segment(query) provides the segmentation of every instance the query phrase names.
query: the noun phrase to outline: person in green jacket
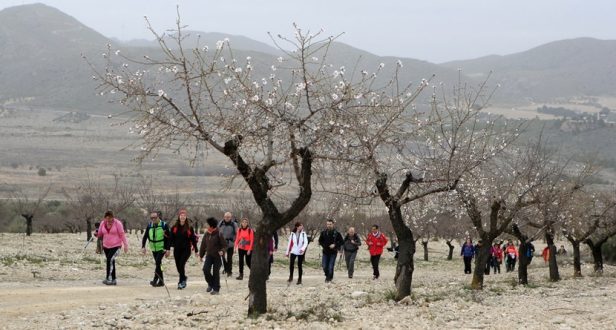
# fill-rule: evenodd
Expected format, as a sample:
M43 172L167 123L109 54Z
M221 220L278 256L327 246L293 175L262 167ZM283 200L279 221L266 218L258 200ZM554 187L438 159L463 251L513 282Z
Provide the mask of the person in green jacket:
M149 284L155 287L164 286L164 281L163 272L161 266L163 257L168 257L170 253L170 238L168 225L160 219L158 212L151 212L150 215L151 220L146 229L142 241L142 253L146 254L145 244L149 241L149 248L152 252L155 262L155 271L153 280Z

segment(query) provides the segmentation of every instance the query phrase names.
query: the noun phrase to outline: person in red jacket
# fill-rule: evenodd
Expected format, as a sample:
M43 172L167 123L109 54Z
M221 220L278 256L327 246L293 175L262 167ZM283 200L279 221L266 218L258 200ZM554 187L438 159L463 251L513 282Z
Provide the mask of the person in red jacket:
M250 270L251 262L251 252L253 248L254 238L254 233L253 229L249 225L249 218L242 218L239 230L238 229L234 245L238 253L239 261L239 276L235 279L239 280L243 280L244 264L244 259L247 266Z
M379 231L379 225L373 225L371 231L367 236L366 243L368 246L369 252L371 256L370 260L373 268L373 280L378 279L380 275L379 268L379 263L381 255L383 252L383 248L387 245L388 240L384 234Z

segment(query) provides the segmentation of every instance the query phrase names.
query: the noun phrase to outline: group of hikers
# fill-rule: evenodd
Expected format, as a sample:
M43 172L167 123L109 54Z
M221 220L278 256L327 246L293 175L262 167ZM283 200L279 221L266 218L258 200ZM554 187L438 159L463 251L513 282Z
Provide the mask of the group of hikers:
M220 269L228 278L232 276L233 255L237 252L239 261L239 274L235 279L244 280L244 266L250 269L251 263L251 255L254 245L254 233L248 218L242 218L238 224L231 212L226 212L221 221L211 217L206 220L206 227L200 245L198 233L192 225L187 210L183 209L178 212L177 218L171 227L161 219L161 212L154 211L150 213L150 219L142 238L142 253L146 254L148 249L152 254L155 266L153 278L150 282L151 287L165 286L162 264L164 258L169 256L172 248L179 279L177 289L183 289L187 287L186 264L193 252L203 263L203 273L208 286L206 291L212 294L218 294L220 290ZM353 277L355 260L362 241L367 245L373 270L373 280L379 279L379 267L380 258L389 239L379 230L379 225L373 225L370 232L363 240L351 226L344 237L335 229L333 220L328 219L319 237L318 242L322 249L322 266L326 283L333 281L337 255L344 256L349 279ZM112 211L107 211L95 234L98 238L106 258L106 275L103 285L117 285L115 261L121 249L128 252L128 243L122 222L115 218ZM289 259L289 285L293 280L296 260L297 262L297 285L302 284L303 264L310 239L301 222L296 222L290 234L285 254ZM269 241L267 247L269 255L269 277L274 254L278 249L278 236L276 231Z
M505 259L506 272L513 272L519 255L519 251L510 238L505 244L504 241L496 242L490 248L487 263L484 270L484 274L489 275L491 268L494 274L501 273L500 266ZM463 258L464 262L464 274L472 274L471 262L472 264L472 259L476 257L482 245L482 240L479 240L474 246L471 238L467 238L465 243L462 245L460 254ZM534 256L535 248L533 244L529 242L526 245L526 256L530 265ZM549 248L547 247L542 251L542 256L545 262L547 263L549 259ZM563 255L568 254L562 244L557 253Z

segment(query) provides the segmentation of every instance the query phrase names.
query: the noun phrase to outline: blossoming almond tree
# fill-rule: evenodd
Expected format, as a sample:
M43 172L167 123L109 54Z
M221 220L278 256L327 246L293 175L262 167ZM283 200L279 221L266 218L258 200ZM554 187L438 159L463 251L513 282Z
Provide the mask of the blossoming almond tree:
M377 74L357 73L357 79L347 79L348 72L327 62L328 51L334 38L322 36L322 32L312 34L297 28L294 38L272 37L275 42L288 42L294 51L281 50L284 55L263 66L263 59L254 62L251 56L238 58L227 40L221 40L211 49L204 45L188 48L183 43L185 36L179 18L175 29L168 34L158 34L150 27L160 46L160 52L136 61L110 47L104 55L108 62L103 72L95 69L95 78L100 81L100 91L129 108L133 132L140 135L141 150L140 161L155 155L162 149L170 149L190 159L213 151L223 155L230 160L250 191L261 212L261 218L254 221L255 242L249 281L248 313L261 314L267 312L266 280L268 276L268 246L274 232L293 220L311 201L313 181L320 173L313 177L313 171L325 158L329 158L342 148L344 130L349 126L342 119L345 113L355 108L378 110L383 98L394 92L382 84L376 89Z

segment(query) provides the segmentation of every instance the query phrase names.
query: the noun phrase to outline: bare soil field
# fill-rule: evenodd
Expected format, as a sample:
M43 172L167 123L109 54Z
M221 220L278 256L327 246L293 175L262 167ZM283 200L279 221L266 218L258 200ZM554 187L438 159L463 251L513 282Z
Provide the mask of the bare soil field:
M140 238L135 234L130 235L130 251L118 258L118 286L105 286L101 282L104 276L104 258L94 253L93 244L84 249L86 235L68 234L34 234L30 237L16 234L0 234L0 316L2 329L26 329L55 328L76 329L99 328L173 329L192 328L221 329L255 328L285 329L289 328L324 329L406 329L410 328L501 329L521 328L534 329L613 329L616 325L614 314L616 307L616 268L608 265L602 277L591 275L592 264L583 264L583 278L573 278L570 257L562 258L560 269L563 280L554 284L547 279L547 268L540 257L535 258L529 269L530 286L517 286L517 272L486 275L484 291L477 292L469 289L470 275L463 275L463 266L456 249L453 261L446 261L446 245L442 242L430 242L430 261L417 260L411 299L399 304L391 300L393 289L394 260L391 255L384 255L381 265L381 278L373 282L367 252L362 249L354 278L349 280L343 267L337 268L334 281L326 285L319 264L319 248L311 244L308 250L303 285L287 284L287 264L282 251L277 251L268 289L269 314L256 318L246 318L247 280L239 281L232 277L222 281L221 295L215 296L207 295L200 263L193 257L188 261L188 288L176 290L177 273L172 258L164 260L165 273L170 297L164 288L151 288L148 283L153 272L152 257L139 254ZM281 239L281 246L285 246L287 239ZM233 268L237 274L237 258ZM537 252L544 247L537 243Z

